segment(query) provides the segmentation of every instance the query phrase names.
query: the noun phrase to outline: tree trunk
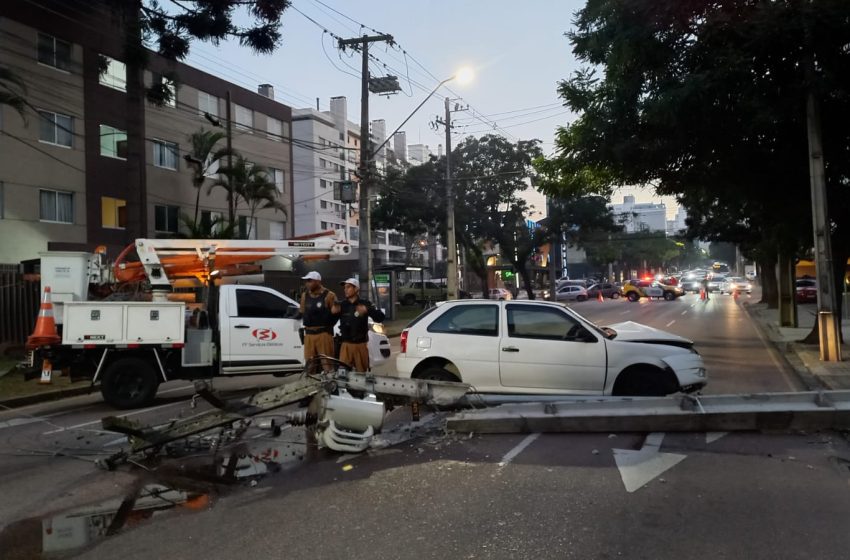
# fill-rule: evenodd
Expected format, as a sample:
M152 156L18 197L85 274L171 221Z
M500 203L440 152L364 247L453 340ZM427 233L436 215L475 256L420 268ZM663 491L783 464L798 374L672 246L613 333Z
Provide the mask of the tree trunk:
M764 257L761 262L761 268L762 274L761 278L762 290L762 298L760 303L767 303L769 309L774 309L778 308L778 290L776 270L777 256L771 254Z
M527 272L525 267L518 266L518 263L513 263L514 267L521 276L523 281L523 285L526 291L529 300L535 300L535 295L533 289L532 282L530 276Z
M835 291L833 305L833 309L838 317L839 331L839 337L842 345L844 341L843 332L841 328L843 305L844 280L846 273L847 261L850 256L850 247L841 242L832 244L833 273L835 285ZM813 327L809 334L799 342L807 344L820 344L819 331L819 322L815 320Z

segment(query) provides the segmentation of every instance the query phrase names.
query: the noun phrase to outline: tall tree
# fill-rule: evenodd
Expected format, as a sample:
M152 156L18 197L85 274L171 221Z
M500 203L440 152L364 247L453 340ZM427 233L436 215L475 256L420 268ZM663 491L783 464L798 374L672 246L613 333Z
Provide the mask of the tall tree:
M276 186L269 176L267 169L251 162L242 156L237 154L231 167L225 166L219 168L220 177L211 184L208 190L209 193L216 187L224 188L235 201L234 205L238 208L240 201L245 203L249 214L245 236L250 237L253 231L255 215L259 209L272 209L285 213L285 207L278 199L278 192Z
M190 150L188 156L192 169L192 184L196 191L196 198L194 212L193 223L198 224L200 198L200 193L205 183L220 166L221 160L226 154L226 149L216 149L216 145L225 138L225 133L218 131L212 131L202 128L189 136Z
M559 131L557 163L564 174L574 176L603 168L607 185L642 184L655 186L657 193L676 196L689 212L689 234L713 240L736 242L752 255L793 255L812 244L808 159L805 120L806 95L812 87L823 105L824 141L835 262L844 265L850 248L850 193L846 187L850 180L850 132L844 124L850 116L850 80L845 69L850 61L849 3L841 0L756 0L745 2L735 0L589 0L575 18L575 31L569 34L573 52L586 66L560 84L560 95L579 118ZM817 60L814 80L806 79L806 58Z

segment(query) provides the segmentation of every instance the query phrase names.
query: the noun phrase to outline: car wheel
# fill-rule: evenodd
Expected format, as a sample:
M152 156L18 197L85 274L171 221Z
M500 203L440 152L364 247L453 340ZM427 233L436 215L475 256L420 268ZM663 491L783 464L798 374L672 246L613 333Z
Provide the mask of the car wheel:
M579 295L575 298L578 302L582 302L586 300L587 298L587 297L583 295Z
M138 408L150 404L156 395L159 383L158 373L150 362L140 358L123 358L117 360L108 366L101 380L101 393L108 404L120 409Z
M416 304L416 296L413 294L408 293L410 294L405 294L405 295L402 300L403 305L411 306Z
M629 292L627 296L627 299L631 302L637 302L639 299L639 295L635 292Z
M422 379L439 381L458 382L459 380L456 375L441 367L432 367L425 370L415 378Z
M618 292L613 292L610 297L612 299L619 299L620 295Z
M633 366L620 373L615 382L612 393L615 396L663 396L674 393L679 390L679 384L674 374L654 367L646 365L647 366Z
M675 299L675 295L673 293L669 292L665 292L664 297L665 300L668 301L672 301Z

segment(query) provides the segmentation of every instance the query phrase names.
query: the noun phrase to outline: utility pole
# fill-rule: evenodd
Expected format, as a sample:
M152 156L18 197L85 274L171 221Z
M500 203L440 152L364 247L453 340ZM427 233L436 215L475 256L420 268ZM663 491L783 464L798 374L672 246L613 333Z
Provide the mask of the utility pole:
M370 184L371 137L369 127L369 79L368 54L369 44L373 42L393 42L393 36L384 34L373 36L364 36L352 39L341 39L338 44L340 48L351 46L360 49L362 57L361 87L360 159L358 172L360 193L359 200L359 231L358 254L359 274L361 297L369 299L372 275L371 235Z
M228 169L232 171L233 167L232 150L232 112L231 93L229 89L226 92L226 139L227 161ZM235 213L235 198L233 190L234 186L232 176L228 176L228 214L230 227L233 233L237 233L237 229Z
M837 298L832 256L823 153L820 108L815 92L816 73L810 28L804 23L805 52L804 59L804 70L807 89L806 112L813 222L814 244L817 284L817 314L820 356L821 361L841 361L841 328L840 319L835 312ZM844 270L844 263L840 263L841 269Z
M458 256L455 223L455 192L451 172L451 132L452 128L451 119L452 108L450 97L445 97L445 119L436 118L436 123L444 126L446 134L445 157L446 169L445 173L446 189L446 209L447 236L446 240L447 252L447 300L458 300ZM466 110L466 108L455 107L455 111Z

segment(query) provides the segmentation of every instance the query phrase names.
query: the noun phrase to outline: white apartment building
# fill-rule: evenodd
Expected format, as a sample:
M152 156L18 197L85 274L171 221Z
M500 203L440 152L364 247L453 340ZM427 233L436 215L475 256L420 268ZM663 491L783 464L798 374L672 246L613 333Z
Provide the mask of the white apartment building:
M412 165L419 165L429 161L432 153L428 145L422 144L413 144L407 146L407 160Z
M613 204L610 206L612 211L622 223L627 233L632 233L642 231L659 231L666 232L667 228L666 209L666 205L662 203L635 203L635 197L630 194L624 197L622 204Z
M678 209L674 219L667 221L667 235L672 236L681 234L687 227L686 221L687 213L685 209L680 206Z
M293 182L294 186L293 219L295 236L330 230L334 230L349 240L356 251L359 245L358 203L349 206L334 198L334 184L340 181L357 180L356 171L359 164L360 136L359 125L348 120L346 97L335 97L330 99L330 110L324 111L308 108L293 110L292 121L293 151ZM406 250L402 234L392 231L372 231L372 245L374 264L404 264ZM383 120L372 121L371 131L372 141L377 146L385 140L386 126ZM385 167L387 147L381 149L375 160L379 172Z

